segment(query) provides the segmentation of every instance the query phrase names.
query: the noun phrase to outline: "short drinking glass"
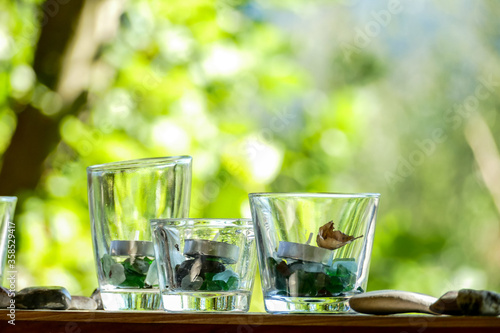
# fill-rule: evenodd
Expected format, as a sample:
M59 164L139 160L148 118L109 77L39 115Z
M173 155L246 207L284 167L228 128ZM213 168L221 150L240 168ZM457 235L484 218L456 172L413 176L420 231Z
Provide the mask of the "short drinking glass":
M191 177L191 157L181 156L124 161L87 167L89 201L93 242L102 302L105 310L156 310L161 308L161 299L158 288L156 266L154 262L154 252L149 223L150 218L163 218L187 217L189 212Z
M281 193L254 193L249 195L255 229L260 270L266 311L273 313L340 313L349 311L348 298L366 290L369 266L374 234L375 222L379 194Z
M193 311L214 312L248 312L257 262L253 228L251 219L168 219L166 220L153 220L151 224L159 273L159 284L162 296L164 310L175 312Z

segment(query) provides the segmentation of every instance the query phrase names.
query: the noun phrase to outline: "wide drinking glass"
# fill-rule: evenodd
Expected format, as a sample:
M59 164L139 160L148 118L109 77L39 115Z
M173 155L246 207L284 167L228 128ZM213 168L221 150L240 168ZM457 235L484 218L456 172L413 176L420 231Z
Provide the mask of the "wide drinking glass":
M16 246L14 236L14 232L15 228L13 224L13 217L15 208L17 201L17 197L1 196L0 199L0 286L3 282L6 271L15 270L15 259L14 260L13 266L6 270L7 253L14 254L14 257L10 258L15 258L15 249ZM13 288L15 291L15 282ZM9 235L13 235L10 238Z
M156 310L161 308L161 298L159 294L153 246L149 223L149 219L187 217L189 212L191 177L191 156L178 156L135 160L91 166L87 168L89 202L95 258L102 301L105 310Z
M256 236L259 264L266 311L273 313L341 313L349 311L349 298L366 290L369 266L374 234L379 194L281 193L254 193L249 195Z
M257 262L252 220L248 219L167 219L150 221L153 235L159 276L159 284L165 310L173 312L248 312Z

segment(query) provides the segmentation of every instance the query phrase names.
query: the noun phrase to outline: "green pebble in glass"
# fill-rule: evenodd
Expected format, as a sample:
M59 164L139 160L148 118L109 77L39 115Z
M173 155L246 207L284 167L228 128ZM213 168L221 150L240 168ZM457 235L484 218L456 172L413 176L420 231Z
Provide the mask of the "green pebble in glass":
M232 270L217 259L203 256L200 256L199 258L187 260L176 268L176 281L182 281L180 288L184 290L207 291L226 291L237 290L239 286L239 276ZM190 281L192 276L195 276L196 281ZM201 265L196 263L197 261L201 261ZM197 271L193 273L192 269L197 269Z
M273 258L268 258L268 265L274 274L275 286L278 295L297 297L329 297L353 290L356 282L356 272L350 271L354 268L349 259L344 259L350 263L345 265L338 263L332 268L330 267L319 271L309 272L307 270L308 264L298 261L288 264L283 259L279 263Z
M101 259L102 264L105 276L110 280L110 282L120 287L131 288L145 288L150 287L145 284L145 280L151 264L154 260L147 257L142 257L128 258L122 262L118 262L110 255L104 255Z

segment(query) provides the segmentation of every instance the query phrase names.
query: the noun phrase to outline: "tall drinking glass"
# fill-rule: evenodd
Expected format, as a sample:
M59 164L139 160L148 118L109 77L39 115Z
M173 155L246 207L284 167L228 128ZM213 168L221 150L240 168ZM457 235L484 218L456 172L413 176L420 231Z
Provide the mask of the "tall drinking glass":
M348 301L350 297L366 290L369 266L374 234L379 194L283 193L254 193L249 195L254 225L265 307L269 313L340 313L349 311Z
M158 288L156 265L154 261L154 251L149 223L149 219L187 217L189 212L191 177L191 156L177 156L117 162L87 167L89 203L94 250L102 301L105 310L156 310L161 308L161 299Z
M16 247L14 236L14 232L15 228L13 222L13 217L16 204L17 200L17 197L2 196L0 199L0 284L2 284L5 276L5 272L13 269L6 269L7 253L9 253L9 259L15 258L15 247ZM15 268L15 260L14 261L13 263L14 267L9 268ZM11 256L13 253L14 257Z

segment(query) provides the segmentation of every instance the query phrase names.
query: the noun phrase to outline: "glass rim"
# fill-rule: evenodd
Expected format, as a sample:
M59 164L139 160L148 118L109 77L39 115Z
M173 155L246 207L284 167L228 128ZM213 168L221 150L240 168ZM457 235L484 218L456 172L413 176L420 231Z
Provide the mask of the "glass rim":
M0 202L16 202L18 198L15 196L0 196Z
M178 156L152 157L131 160L119 161L88 166L87 168L87 172L102 171L107 171L127 169L133 169L139 167L149 166L150 167L157 166L161 165L165 163L189 163L192 161L192 157L188 155L180 155Z
M381 193L347 193L313 192L257 192L255 193L248 193L249 198L260 197L273 197L275 198L282 197L315 198L341 198L339 199L348 198L379 198Z
M200 222L204 221L211 222L215 222L219 221L226 222L235 222L239 221L248 223L252 223L253 222L251 218L164 218L160 219L151 219L150 222L151 225L156 225L160 223L167 222L180 222L184 221L193 222Z

